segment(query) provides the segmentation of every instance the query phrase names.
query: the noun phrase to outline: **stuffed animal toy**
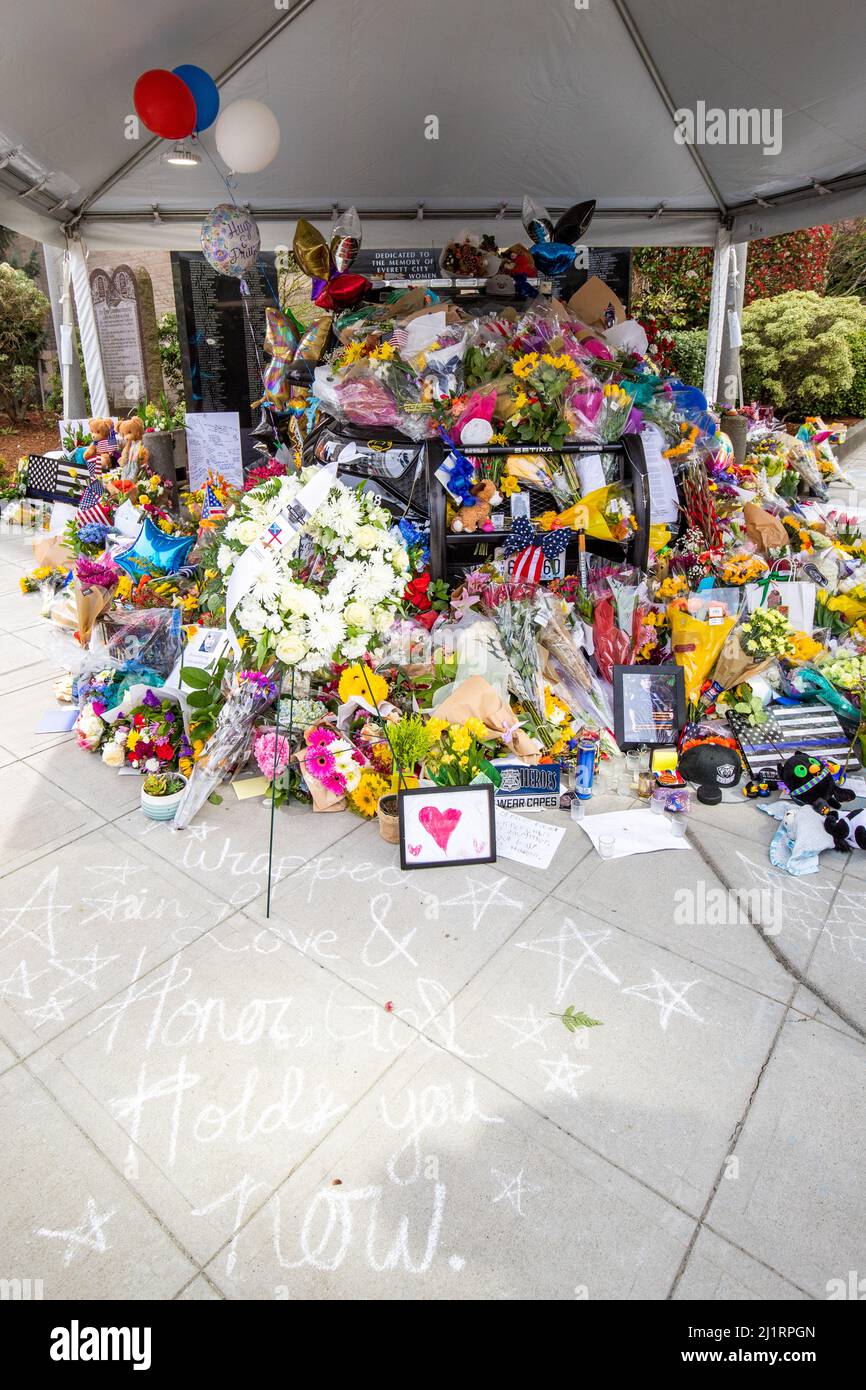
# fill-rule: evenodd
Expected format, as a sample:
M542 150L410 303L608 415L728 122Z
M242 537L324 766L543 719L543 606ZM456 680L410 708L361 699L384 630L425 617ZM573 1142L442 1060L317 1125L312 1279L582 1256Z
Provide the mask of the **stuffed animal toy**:
M134 477L138 467L147 463L149 452L141 443L144 433L144 424L140 417L134 416L119 422L117 427L122 446L119 461L123 477Z
M779 828L772 839L769 849L769 857L772 865L794 876L802 876L818 872L820 867L819 854L829 846L825 831L826 822L811 806L777 802L770 806L757 807L779 822Z
M834 845L837 850L847 850L856 847L866 850L866 809L840 813L832 809L826 816L823 823L826 833L832 836Z
M93 442L85 449L83 457L85 462L100 455L104 466L112 467L119 450L112 420L108 418L96 418L88 420L88 426Z
M844 802L854 800L855 794L850 790L837 784L826 761L798 750L782 764L778 781L780 791L786 792L790 799L801 805L811 805L822 815L833 809L838 810Z
M476 500L474 504L464 505L459 508L451 523L451 531L458 533L473 533L479 530L493 530L490 515L492 507L498 505L502 499L494 484L488 480L472 485L471 491Z

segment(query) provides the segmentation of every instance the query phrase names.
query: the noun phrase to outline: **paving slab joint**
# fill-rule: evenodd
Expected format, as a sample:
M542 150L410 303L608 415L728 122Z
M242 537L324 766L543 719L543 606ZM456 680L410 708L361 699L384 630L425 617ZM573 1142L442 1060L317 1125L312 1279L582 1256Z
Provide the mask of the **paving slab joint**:
M805 987L814 995L842 1022L866 1042L866 1028L858 1022L836 1001L829 996L823 988L797 967L775 940L768 936L762 928L760 921L755 920L750 906L746 906L744 914L764 945L793 980ZM720 880L728 892L736 894L738 890L726 873L723 864L717 860L687 831L688 842L707 866Z

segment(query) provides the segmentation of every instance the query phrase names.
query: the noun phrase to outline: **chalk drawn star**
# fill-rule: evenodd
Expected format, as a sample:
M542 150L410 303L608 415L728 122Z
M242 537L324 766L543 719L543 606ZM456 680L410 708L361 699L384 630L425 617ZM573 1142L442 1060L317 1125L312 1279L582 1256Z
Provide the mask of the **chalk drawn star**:
M556 1003L561 1002L575 975L583 967L615 984L620 984L620 980L609 968L598 953L597 947L603 945L613 934L611 929L581 931L571 919L566 917L563 921L561 932L553 937L515 943L518 948L554 957L557 961Z
M543 1188L525 1182L523 1168L515 1177L510 1177L496 1168L491 1168L491 1174L498 1179L501 1185L500 1192L492 1199L493 1205L506 1200L518 1216L524 1217L525 1213L522 1208L523 1197L539 1193Z
M685 998L686 992L701 981L696 979L689 982L669 982L653 967L653 981L644 985L624 988L622 992L645 1000L659 1007L659 1020L662 1030L666 1031L673 1014L678 1014L701 1023L705 1022L694 1010Z
M135 864L128 860L121 864L111 865L89 865L85 866L87 873L99 875L102 881L114 885L119 883L125 886L132 877L145 872L144 866Z
M443 907L467 905L471 907L473 915L472 929L476 931L490 907L523 909L523 903L507 896L502 887L508 882L504 875L490 885L467 875L467 891L462 895L441 903Z
M52 966L68 977L70 982L82 984L93 992L97 986L96 977L101 970L120 958L119 954L101 956L99 946L95 946L88 955L63 959L54 958L51 962Z
M91 1197L87 1198L87 1214L78 1227L69 1230L59 1231L42 1228L36 1229L35 1234L46 1239L66 1242L62 1263L67 1266L71 1263L80 1249L89 1249L98 1254L105 1253L109 1248L103 1229L116 1213L116 1209L99 1215L95 1200Z
M561 1092L574 1099L578 1099L578 1093L574 1087L577 1079L590 1069L588 1065L583 1065L572 1063L565 1054L561 1054L558 1060L554 1062L544 1059L538 1059L538 1065L548 1078L547 1083L544 1088L545 1092Z
M66 1021L66 1011L72 1007L73 1001L69 999L60 999L54 993L41 1005L25 1011L26 1015L35 1021L35 1025L38 1029L52 1022L62 1023Z
M543 1035L545 1031L555 1023L555 1019L536 1016L534 1005L530 1003L526 1014L521 1016L494 1016L498 1021L515 1034L515 1039L512 1043L513 1050L521 1047L528 1043L536 1043L546 1050L547 1042Z
M29 1000L33 998L32 986L40 978L49 972L50 964L43 969L34 972L30 970L26 961L22 959L9 976L4 980L0 980L0 998L13 997Z
M56 950L55 927L58 920L72 910L70 906L57 906L55 901L57 888L58 872L56 866L42 881L27 900L19 906L0 909L0 916L8 919L6 926L0 932L0 939L16 929L23 938L30 938L50 954L54 955Z

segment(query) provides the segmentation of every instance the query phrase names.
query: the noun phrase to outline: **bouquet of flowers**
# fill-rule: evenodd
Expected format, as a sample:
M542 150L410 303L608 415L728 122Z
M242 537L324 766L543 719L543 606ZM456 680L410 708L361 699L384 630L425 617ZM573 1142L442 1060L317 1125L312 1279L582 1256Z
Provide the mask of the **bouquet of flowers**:
M342 810L345 806L345 798L360 786L362 771L368 760L332 726L320 725L308 729L305 734L305 747L296 755L305 780L312 796L314 809L319 812Z
M102 751L102 760L110 767L121 767L125 763L138 770L148 773L156 773L177 767L179 758L190 758L192 751L185 734L181 710L175 701L159 695L152 689L148 689L140 702L123 711L115 722Z
M204 746L191 770L184 796L178 807L174 822L175 828L186 829L204 803L224 778L231 775L246 758L253 728L264 713L277 699L278 683L262 672L243 669L236 672L227 686L225 702L218 716L214 730Z
M350 491L337 482L300 534L290 538L282 550L269 551L263 558L253 586L235 611L232 621L255 646L255 664L262 667L275 659L302 672L318 671L333 661L353 661L378 645L390 627L405 590L408 560L403 539L390 529L391 517L372 494ZM305 469L300 476L276 478L243 496L225 530L215 561L227 579L241 554L296 497L314 471Z
M88 644L94 626L98 618L109 606L121 572L111 561L95 561L84 552L77 557L74 568L74 587L77 611L79 639L83 647Z
M468 785L477 780L488 781L498 785L501 777L489 760L497 742L487 737L487 731L480 719L470 718L461 724L451 723L434 715L427 723L426 728L430 742L426 753L425 768L430 779L440 786Z

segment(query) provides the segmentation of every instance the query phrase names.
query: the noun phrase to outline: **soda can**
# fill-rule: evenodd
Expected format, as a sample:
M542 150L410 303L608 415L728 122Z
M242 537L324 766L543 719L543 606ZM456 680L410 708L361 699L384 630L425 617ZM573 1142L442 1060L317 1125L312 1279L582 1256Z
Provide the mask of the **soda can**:
M592 795L596 752L596 744L594 740L588 739L581 739L578 744L578 758L575 773L575 791L578 798L582 800L590 799Z

